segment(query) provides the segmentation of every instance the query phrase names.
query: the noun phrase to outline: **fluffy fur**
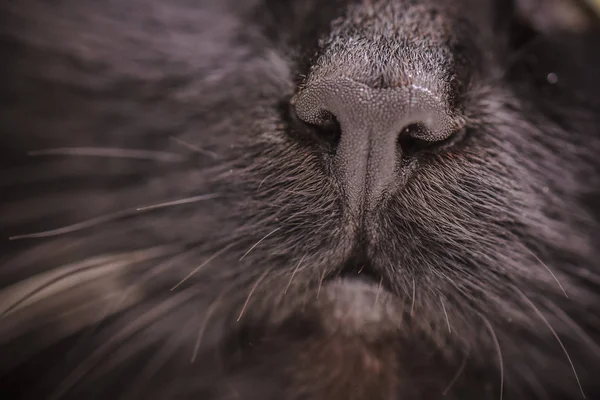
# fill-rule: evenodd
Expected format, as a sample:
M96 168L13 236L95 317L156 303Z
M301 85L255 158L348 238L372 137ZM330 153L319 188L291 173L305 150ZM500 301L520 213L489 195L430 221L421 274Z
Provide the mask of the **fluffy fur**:
M367 1L173 0L70 0L51 2L23 0L0 5L1 89L0 255L0 390L4 398L45 399L412 399L600 399L600 235L598 191L600 35L597 17L576 1L542 1L543 22L530 1L382 0ZM405 161L395 183L368 216L348 212L345 182L337 178L332 164L340 131L304 124L294 113L292 97L320 76L343 75L377 89L417 83L443 86L468 123L465 131L447 146L416 151L415 143L402 144ZM562 20L565 6L580 19Z

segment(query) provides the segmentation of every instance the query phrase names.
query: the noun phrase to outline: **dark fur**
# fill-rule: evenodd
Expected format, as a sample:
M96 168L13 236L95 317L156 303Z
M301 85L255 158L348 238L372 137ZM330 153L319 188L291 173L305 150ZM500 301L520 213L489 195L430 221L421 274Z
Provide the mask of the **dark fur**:
M542 25L527 1L415 0L334 1L208 0L70 0L49 2L24 0L0 4L1 78L0 232L5 239L0 244L0 392L3 399L386 399L498 399L502 390L505 399L581 399L569 355L587 398L600 400L600 226L597 214L600 118L598 103L600 51L597 19L577 2L566 2L583 13L581 30L561 22L553 0L533 9L549 14ZM331 171L336 138L296 119L289 100L301 88L322 76L338 73L375 87L404 85L412 79L451 84L455 105L467 116L467 134L445 149L417 154L373 213L360 220L346 210L344 183ZM67 147L103 147L157 151L150 159L48 155L27 156L30 151ZM201 201L146 210L136 208L206 194L213 195ZM67 226L101 216L107 219L38 237L20 236ZM66 272L45 282L40 279L61 268ZM37 279L28 290L16 290L27 279ZM54 287L56 291L38 301L35 296ZM555 84L546 79L550 72L559 78Z

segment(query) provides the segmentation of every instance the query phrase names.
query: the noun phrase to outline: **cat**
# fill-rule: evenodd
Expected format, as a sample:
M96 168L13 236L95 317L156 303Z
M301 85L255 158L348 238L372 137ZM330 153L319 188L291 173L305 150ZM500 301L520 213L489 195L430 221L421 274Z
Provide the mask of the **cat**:
M600 211L598 207L600 152L600 24L592 6L576 0L105 0L23 0L0 4L1 71L0 148L0 389L2 399L287 399L344 400L477 399L600 399Z

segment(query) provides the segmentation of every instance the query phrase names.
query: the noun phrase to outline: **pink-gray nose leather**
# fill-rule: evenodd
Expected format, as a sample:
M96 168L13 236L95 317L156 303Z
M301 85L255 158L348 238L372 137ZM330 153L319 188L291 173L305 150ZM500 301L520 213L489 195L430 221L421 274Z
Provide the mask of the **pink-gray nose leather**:
M414 86L397 88L375 89L348 78L336 78L311 82L295 98L295 109L298 117L307 123L317 125L322 124L329 114L337 119L341 128L341 134L335 157L336 172L342 181L351 212L370 211L377 203L387 188L391 187L398 170L398 164L402 157L402 149L397 145L400 134L406 134L418 139L433 142L445 140L453 134L460 125L460 120L450 111L445 99L424 87ZM416 124L422 129L405 129Z

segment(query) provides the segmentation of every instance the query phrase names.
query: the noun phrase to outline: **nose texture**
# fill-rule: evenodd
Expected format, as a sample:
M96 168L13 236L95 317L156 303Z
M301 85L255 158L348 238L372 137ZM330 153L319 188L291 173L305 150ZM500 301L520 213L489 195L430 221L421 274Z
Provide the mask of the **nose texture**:
M409 134L414 138L432 142L445 140L453 134L459 126L458 120L449 110L446 101L426 88L417 86L381 89L376 89L348 78L332 78L313 82L303 89L295 99L295 107L298 117L308 123L318 125L323 123L329 114L335 116L341 128L341 135L334 160L336 172L341 180L352 212L356 214L373 209L387 189L391 187L398 170L398 163L402 158L402 149L397 145L399 134ZM413 130L407 133L405 128L417 124L424 129Z

